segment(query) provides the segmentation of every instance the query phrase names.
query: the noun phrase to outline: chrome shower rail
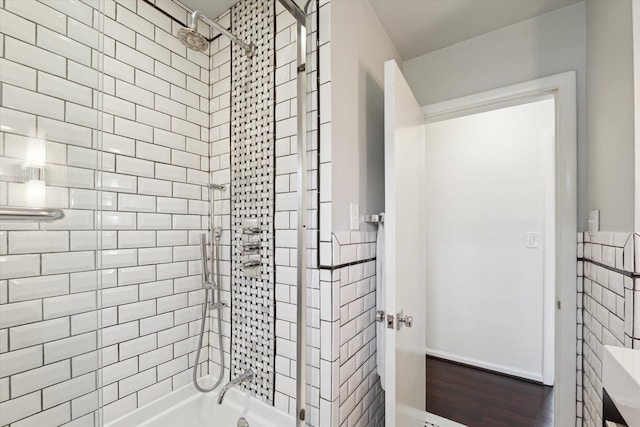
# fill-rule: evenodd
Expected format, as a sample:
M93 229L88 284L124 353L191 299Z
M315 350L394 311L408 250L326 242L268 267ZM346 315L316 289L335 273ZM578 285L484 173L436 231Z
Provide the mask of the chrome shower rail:
M59 209L41 208L13 207L0 207L0 221L12 221L35 222L46 222L60 220L65 216L63 211Z

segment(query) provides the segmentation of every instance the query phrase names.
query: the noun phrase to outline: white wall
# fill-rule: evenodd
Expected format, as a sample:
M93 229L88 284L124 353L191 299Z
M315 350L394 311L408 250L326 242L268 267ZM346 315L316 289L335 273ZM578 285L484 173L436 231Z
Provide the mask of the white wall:
M391 58L401 63L399 55L368 2L363 0L335 1L331 3L331 40L338 41L331 44L331 172L332 182L330 195L325 194L332 203L332 231L349 231L349 203L359 203L361 214L381 212L384 207L384 193L383 76L383 63ZM321 102L327 102L325 97Z
M633 51L634 95L634 115L635 119L634 123L635 131L635 213L634 231L640 232L640 185L636 184L640 181L640 108L636 108L636 104L640 98L640 0L633 0L632 4L633 22Z
M545 177L552 172L551 159L555 118L555 103L551 99L429 124L426 126L427 138L426 168L427 232L427 348L437 355L448 356L455 360L541 381L543 365L543 312L545 197L553 198L553 185L545 186ZM539 232L540 247L525 248L526 232Z
M599 0L586 0L587 77L586 86L588 101L587 110L588 158L588 209L600 209L600 230L631 232L634 226L634 143L633 40L631 0L613 0L604 2Z
M585 69L585 7L583 2L527 21L409 60L404 62L404 73L418 100L422 105L426 105L534 79L571 70L577 70L578 104L578 228L583 229L586 225L587 199L587 175Z

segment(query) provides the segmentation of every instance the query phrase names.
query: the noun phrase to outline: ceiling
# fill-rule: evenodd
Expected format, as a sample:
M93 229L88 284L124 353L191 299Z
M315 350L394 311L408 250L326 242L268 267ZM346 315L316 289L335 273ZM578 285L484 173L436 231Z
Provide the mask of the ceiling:
M582 0L369 0L378 17L403 59L407 60L522 21L526 20L581 1Z
M389 36L404 60L410 59L516 23L526 20L581 1L582 0L369 0L374 10ZM191 9L201 11L214 20L239 0L180 0ZM354 25L357 25L357 17L354 17ZM351 0L333 0L337 1L353 1Z
M210 18L214 20L217 18L229 9L236 3L240 0L180 0L183 4L193 10L198 10L203 12Z

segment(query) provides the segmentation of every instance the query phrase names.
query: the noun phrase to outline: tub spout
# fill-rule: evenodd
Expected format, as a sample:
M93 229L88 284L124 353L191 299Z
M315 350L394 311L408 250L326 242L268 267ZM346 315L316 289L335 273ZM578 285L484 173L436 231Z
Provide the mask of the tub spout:
M243 382L250 381L254 379L255 375L252 370L247 368L244 373L224 385L219 395L217 403L221 404L227 391L232 387Z

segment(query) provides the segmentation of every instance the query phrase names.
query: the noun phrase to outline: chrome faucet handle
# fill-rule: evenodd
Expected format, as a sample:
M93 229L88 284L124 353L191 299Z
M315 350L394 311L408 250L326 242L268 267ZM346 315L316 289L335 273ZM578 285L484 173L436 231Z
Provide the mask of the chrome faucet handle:
M242 230L243 234L248 235L256 235L261 233L261 228L258 226L251 226L249 227L244 227Z
M245 379L250 381L253 380L255 377L255 373L250 368L246 368L246 369L243 375L243 376L247 378Z

